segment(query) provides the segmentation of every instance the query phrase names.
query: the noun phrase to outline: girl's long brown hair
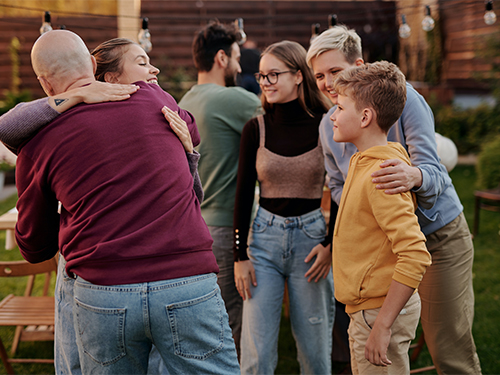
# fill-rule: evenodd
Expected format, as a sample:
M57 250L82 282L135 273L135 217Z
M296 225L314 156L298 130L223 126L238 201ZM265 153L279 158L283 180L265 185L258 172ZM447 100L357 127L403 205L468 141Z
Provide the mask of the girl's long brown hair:
M326 103L322 94L317 87L313 74L306 62L306 51L299 43L291 41L285 40L271 45L260 55L271 54L281 61L292 71L301 71L303 78L302 82L298 86L298 99L301 106L309 115L313 116L312 110L320 108L326 112L330 109ZM266 96L262 94L261 99L263 107L266 111L272 110L272 104L267 101Z

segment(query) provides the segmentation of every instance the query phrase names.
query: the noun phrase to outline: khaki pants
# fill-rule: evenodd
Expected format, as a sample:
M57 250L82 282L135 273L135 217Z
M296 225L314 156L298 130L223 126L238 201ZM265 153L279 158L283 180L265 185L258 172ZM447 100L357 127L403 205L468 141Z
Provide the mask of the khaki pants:
M393 363L387 367L379 366L375 366L365 359L365 345L380 309L372 309L359 311L350 315L351 319L349 327L349 337L351 356L351 364L353 375L377 375L381 374L388 375L400 375L409 374L410 369L408 352L411 341L414 339L416 330L419 320L421 307L418 293L414 293L394 322L391 328L392 334L387 353L387 357Z
M427 241L426 245L432 257L432 265L428 267L419 288L422 305L421 321L426 343L434 363L439 374L481 374L481 370L472 333L472 326L474 314L474 295L472 283L472 268L474 253L470 232L463 213L453 221L439 230L427 236Z

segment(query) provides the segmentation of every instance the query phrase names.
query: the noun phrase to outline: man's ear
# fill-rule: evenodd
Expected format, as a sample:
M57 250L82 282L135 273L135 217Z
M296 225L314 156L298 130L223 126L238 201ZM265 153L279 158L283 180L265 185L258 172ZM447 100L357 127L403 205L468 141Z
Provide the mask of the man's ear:
M364 108L362 112L361 127L361 128L365 128L369 126L376 118L376 115L373 109L371 108Z
M226 69L228 65L229 61L229 59L227 55L224 51L225 50L220 49L215 56L214 60L214 64L216 64L223 69Z
M358 66L360 66L364 64L364 60L361 58L357 58L355 61L355 65Z
M48 96L52 96L55 95L55 92L52 86L47 79L42 76L37 77L37 78L44 91Z

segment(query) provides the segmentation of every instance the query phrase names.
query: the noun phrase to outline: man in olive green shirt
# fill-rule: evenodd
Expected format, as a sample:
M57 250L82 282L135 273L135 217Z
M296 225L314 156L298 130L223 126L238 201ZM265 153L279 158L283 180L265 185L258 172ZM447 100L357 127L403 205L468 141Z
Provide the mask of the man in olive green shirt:
M242 72L239 63L240 52L235 32L217 22L212 22L202 29L195 37L193 44L194 63L198 70L198 82L185 95L179 103L180 107L188 111L195 117L201 139L198 151L201 155L198 169L205 195L201 208L202 215L208 226L214 240L213 249L219 267L218 282L229 315L229 319L239 358L239 350L242 314L242 300L234 284L233 239L232 232L240 138L243 127L247 121L261 112L261 103L256 95L239 87L234 87L237 73Z

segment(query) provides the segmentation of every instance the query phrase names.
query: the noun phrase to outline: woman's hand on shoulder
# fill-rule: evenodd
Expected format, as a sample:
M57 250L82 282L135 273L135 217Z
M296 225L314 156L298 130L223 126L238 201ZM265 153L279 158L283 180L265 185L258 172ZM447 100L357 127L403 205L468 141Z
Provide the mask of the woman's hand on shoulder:
M243 300L251 298L251 294L250 285L251 284L255 287L257 286L257 282L254 268L250 260L241 260L234 263L234 274L236 287L239 293Z
M83 102L88 104L115 101L121 101L127 99L140 88L136 85L113 84L96 81L91 83L91 84L73 89L57 95L51 96L49 99L49 103L54 109L60 113L62 113L76 105Z
M184 147L186 152L193 153L193 148L194 150L192 139L188 128L186 123L178 114L178 113L165 106L162 108L162 112L169 123L171 127L174 132L179 138Z
M88 104L105 102L112 101L120 101L128 99L134 93L139 90L139 86L132 84L114 84L96 81L88 85L80 88L80 93L83 102Z

